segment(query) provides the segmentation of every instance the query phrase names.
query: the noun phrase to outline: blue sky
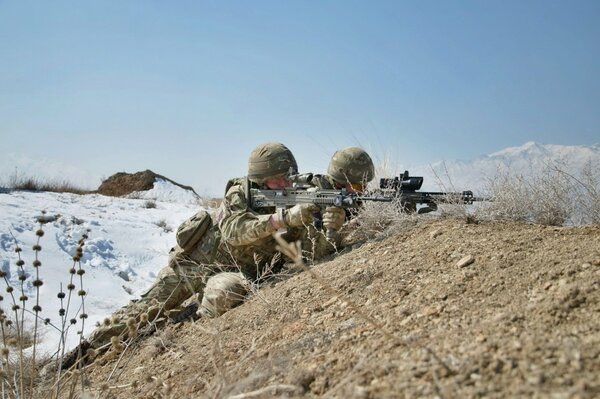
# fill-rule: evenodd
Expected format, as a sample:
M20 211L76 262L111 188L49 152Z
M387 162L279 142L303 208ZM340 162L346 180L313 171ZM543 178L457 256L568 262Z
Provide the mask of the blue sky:
M295 153L302 171L322 172L336 149L356 145L365 147L379 163L386 157L400 169L443 159L469 159L529 141L558 144L591 144L600 142L600 1L202 1L156 2L150 1L40 2L0 0L0 151L63 161L106 177L118 171L134 172L148 168L206 193L220 194L227 178L244 174L248 155L253 147L264 141L282 141Z

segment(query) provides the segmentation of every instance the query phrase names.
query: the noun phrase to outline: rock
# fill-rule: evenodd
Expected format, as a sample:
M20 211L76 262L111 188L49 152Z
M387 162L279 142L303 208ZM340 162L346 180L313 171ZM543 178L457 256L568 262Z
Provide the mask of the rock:
M117 275L124 280L128 282L130 281L128 273L124 271L119 271Z
M471 265L473 262L474 264L475 258L471 255L467 255L459 260L456 264L458 267L462 268Z

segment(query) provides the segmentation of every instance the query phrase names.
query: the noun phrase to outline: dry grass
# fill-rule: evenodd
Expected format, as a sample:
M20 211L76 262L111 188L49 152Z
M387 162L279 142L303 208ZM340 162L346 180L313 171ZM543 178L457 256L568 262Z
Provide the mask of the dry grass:
M6 183L7 188L11 190L30 191L46 192L67 193L79 194L79 195L92 193L92 191L80 188L66 180L60 180L54 181L37 177L27 176L22 176L16 173L12 174Z
M518 174L507 171L499 171L495 177L489 180L487 189L489 197L493 199L480 209L479 218L497 220L501 219L521 221L554 226L593 224L600 224L600 165L587 164L576 176L565 171L569 169L568 164L562 162L548 162L544 168L528 175Z
M50 319L42 320L41 307L47 299L41 296L40 288L43 284L40 273L42 266L40 255L42 249L40 241L44 234L43 225L52 218L38 217L39 227L35 232L37 240L33 246L33 255L32 270L23 257L23 250L15 238L13 250L16 254L15 267L18 277L17 281L11 280L5 272L1 272L7 296L0 298L7 312L0 311L0 347L2 354L2 361L0 365L0 398L10 398L57 397L72 387L64 382L65 373L61 373L60 360L65 350L63 338L58 345L55 360L45 355L40 357L37 346L40 339L40 323L48 324L60 331L64 339L70 331L74 334L76 329L83 331L87 315L85 311L85 292L83 285L83 271L80 261L83 254L83 246L87 237L83 234L73 258L73 264L69 272L68 293L60 292L58 296L61 301L61 322L57 325L51 323ZM44 367L49 372L45 374L45 381L40 383ZM73 305L78 296L81 304ZM73 397L73 390L65 397ZM78 309L75 314L72 309Z
M580 170L574 173L566 172L575 169L566 161L557 161L547 160L542 167L532 165L526 173L516 173L508 169L499 169L494 177L490 178L482 196L491 200L476 203L472 205L463 204L458 198L440 198L437 212L430 214L444 217L450 217L462 219L469 223L481 220L512 220L554 226L600 224L600 163L588 163ZM407 223L413 215L401 212L399 204L394 202L385 204L377 203L366 203L359 213L357 218L366 236L372 237L392 226L400 226ZM434 175L436 182L444 192L457 192L447 171L443 176ZM375 182L379 182L379 176L388 178L397 174L389 173L384 165L378 169L378 178L371 182L371 189L375 189Z
M395 198L392 202L374 202L368 201L364 202L358 211L355 219L351 220L348 224L350 229L354 229L354 235L358 238L363 238L367 239L383 237L388 235L395 231L401 230L413 225L416 223L417 217L415 213L406 212L402 206L399 198Z

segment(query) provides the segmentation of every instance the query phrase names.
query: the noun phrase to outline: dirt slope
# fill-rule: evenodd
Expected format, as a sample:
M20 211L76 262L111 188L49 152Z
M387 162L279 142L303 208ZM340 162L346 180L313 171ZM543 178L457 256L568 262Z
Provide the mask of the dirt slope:
M134 192L151 190L154 186L156 179L162 179L167 181L186 190L189 190L195 193L192 187L183 185L176 182L161 175L157 174L150 170L146 170L130 174L131 173L121 172L117 173L104 180L99 187L97 191L99 194L118 197L127 195Z
M111 388L100 397L138 398L165 397L182 398L205 397L255 398L283 397L406 398L521 397L585 398L600 397L600 227L557 228L511 223L468 224L450 219L421 221L417 225L379 241L371 241L313 269L341 295L335 299L306 271L260 290L259 294L220 318L173 326L146 340L126 354L120 362L100 358L91 369L90 382L97 389L112 371ZM375 326L351 308L353 304L382 326ZM456 264L471 255L475 262L462 267Z

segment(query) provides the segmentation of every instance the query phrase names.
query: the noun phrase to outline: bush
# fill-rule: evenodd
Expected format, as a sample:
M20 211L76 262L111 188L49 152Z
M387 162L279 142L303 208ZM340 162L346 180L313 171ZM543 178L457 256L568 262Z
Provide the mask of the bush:
M44 180L36 177L26 176L22 176L15 172L9 178L6 184L8 189L14 190L31 191L41 191L62 193L85 194L91 193L91 191L80 188L65 180L57 181Z
M556 226L600 223L600 166L589 163L575 176L567 172L569 168L568 162L547 162L541 170L531 172L529 175L513 174L506 170L499 170L494 178L489 180L487 189L489 197L494 200L483 205L481 216L492 219L507 219Z
M168 225L165 219L162 219L156 222L155 221L155 225L163 229L164 232L168 233L172 231L172 228L169 226Z

